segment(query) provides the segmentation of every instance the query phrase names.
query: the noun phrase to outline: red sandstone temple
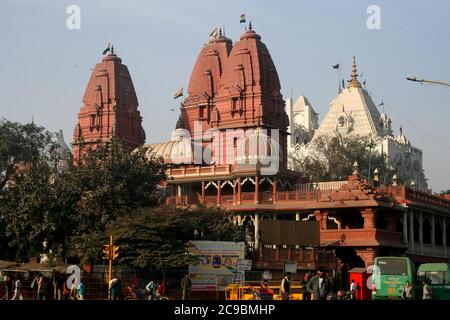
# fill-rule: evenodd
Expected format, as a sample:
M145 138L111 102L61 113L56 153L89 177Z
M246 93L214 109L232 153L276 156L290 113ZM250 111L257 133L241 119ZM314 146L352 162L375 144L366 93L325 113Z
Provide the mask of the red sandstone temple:
M299 270L311 270L319 266L334 270L337 258L351 268L371 265L376 255L409 255L415 262L432 261L447 261L450 255L450 200L401 185L382 185L375 174L372 181L360 179L357 165L348 180L316 183L309 183L301 178L298 173L287 169L287 134L288 118L285 112L277 71L267 48L257 33L250 26L235 44L223 35L210 40L201 50L193 69L189 83L188 94L182 105L180 117L170 141L150 145L151 151L172 165L167 174L166 203L170 205L202 205L212 207L219 206L235 213L235 222L247 227L253 249L254 269L282 270L284 261L296 261ZM81 150L81 144L94 144L113 135L124 137L131 149L143 144L145 138L137 106L137 100L128 70L114 54L110 54L97 64L88 85L74 135L74 148L76 156ZM261 236L261 222L265 220L300 221L318 221L320 225L320 248L303 247L295 244L269 243Z
M73 147L74 160L76 161L82 156L83 152L91 148L95 148L100 142L104 142L115 136L123 139L128 147L130 151L140 146L145 143L145 133L142 127L142 118L138 109L138 100L134 88L130 74L126 65L123 65L121 60L112 50L109 54L102 58L102 62L96 64L89 81L83 99L83 104L78 115L78 122L74 130Z

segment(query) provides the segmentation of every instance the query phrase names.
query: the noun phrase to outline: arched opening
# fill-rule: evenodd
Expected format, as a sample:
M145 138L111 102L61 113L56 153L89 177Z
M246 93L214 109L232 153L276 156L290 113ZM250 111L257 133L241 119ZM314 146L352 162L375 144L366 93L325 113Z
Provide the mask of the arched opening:
M328 230L333 229L338 229L338 220L335 214L332 213L328 215L327 220L327 228Z
M314 212L303 211L301 212L300 213L300 220L303 221L315 221L316 218L315 217L313 213Z
M435 245L440 246L444 245L443 244L443 239L442 234L443 230L442 226L441 221L437 220L436 222L435 220L435 229L434 231Z
M340 214L341 228L344 229L363 229L364 227L364 219L362 216L361 212L357 209L349 209L342 211Z
M243 222L242 224L245 231L245 237L246 243L250 244L251 246L254 242L255 237L254 226L254 225L250 217L251 216L246 216L243 218Z
M419 237L420 232L419 225L419 221L417 217L415 215L413 221L414 226L413 229L414 238L414 242L419 243L420 238Z
M423 235L423 243L426 244L431 244L431 224L428 218L424 218L423 221L422 229Z
M253 183L248 178L241 186L241 192L255 192L255 187Z
M272 185L269 180L265 179L261 182L259 186L260 191L263 192L272 192L273 190L273 189Z
M336 256L340 261L339 268L342 275L342 279L344 284L349 284L348 277L348 271L356 267L364 268L365 264L364 260L358 255L355 249L348 247L337 247L335 250Z
M224 203L233 203L233 196L234 192L232 183L231 182L227 182L224 184L222 184L221 193L221 202Z
M224 185L223 183L221 190L221 194L222 196L227 195L233 195L233 187L231 183L225 183Z
M208 196L217 195L217 188L212 182L211 184L207 184L205 188L205 195Z
M378 229L386 229L386 224L387 226L386 219L386 218L384 214L377 214L376 216L375 223L375 227Z

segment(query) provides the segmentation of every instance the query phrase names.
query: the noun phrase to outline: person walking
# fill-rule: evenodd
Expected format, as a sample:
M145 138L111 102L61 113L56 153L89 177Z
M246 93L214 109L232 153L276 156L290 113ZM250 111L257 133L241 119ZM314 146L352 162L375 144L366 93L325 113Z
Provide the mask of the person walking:
M403 299L410 300L414 299L413 298L413 288L412 284L409 283L409 281L406 281L403 290L402 295Z
M280 287L281 296L282 300L289 300L291 295L291 274L290 272L286 272L284 277L281 283L281 289Z
M46 279L41 275L40 275L37 280L37 295L36 300L45 300L46 289Z
M189 300L190 296L190 292L192 287L192 283L188 273L184 277L181 282L182 294L182 300Z
M21 282L19 278L17 278L15 282L14 296L13 296L12 300L16 300L18 299L23 300L22 291Z
M310 273L308 272L306 272L302 280L301 279L302 296L302 300L310 300L311 298L311 294L308 292L307 287L310 277Z
M156 295L157 285L156 283L152 278L149 283L146 285L145 289L148 294L148 300L155 300Z
M431 300L432 298L432 290L430 286L429 285L429 281L426 279L425 279L422 281L423 285L423 300Z
M78 284L77 293L77 300L84 300L84 297L86 293L86 287L84 283L82 282L80 282L79 286Z
M354 279L351 280L350 289L351 299L354 300L356 300L357 285L356 284L354 280Z
M119 300L119 295L121 291L121 280L117 278L115 278L110 281L109 286L110 291L111 295L111 300Z
M323 269L319 268L316 275L312 277L308 284L308 292L309 292L313 295L313 299L316 300L326 300L330 290L330 284L328 279L324 275Z

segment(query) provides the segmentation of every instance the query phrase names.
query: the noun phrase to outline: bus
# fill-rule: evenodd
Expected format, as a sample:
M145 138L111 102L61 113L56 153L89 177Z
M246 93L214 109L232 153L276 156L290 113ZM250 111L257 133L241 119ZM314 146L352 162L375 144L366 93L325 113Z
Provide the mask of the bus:
M420 283L425 279L427 279L432 291L432 300L450 300L450 270L449 264L443 263L424 263L419 266L417 276ZM422 285L419 286L422 290Z
M415 267L411 259L407 257L375 257L374 266L372 276L372 300L385 299L402 299L403 289L407 280L411 285L416 285L416 274Z

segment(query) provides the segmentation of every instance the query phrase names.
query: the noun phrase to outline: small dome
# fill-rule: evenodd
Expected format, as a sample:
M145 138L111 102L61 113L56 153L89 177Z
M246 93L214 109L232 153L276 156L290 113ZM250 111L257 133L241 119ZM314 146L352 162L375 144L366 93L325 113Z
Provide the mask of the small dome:
M244 34L241 35L240 40L246 39L249 38L261 40L261 36L258 35L255 31L251 30L247 30Z
M190 138L186 138L184 135L185 130L181 129L177 129L172 137L172 139L175 135L177 139L165 142L147 145L150 149L148 151L148 156L152 155L163 158L164 163L177 164L189 164L193 162L193 157L192 146ZM181 135L179 131L184 131Z

